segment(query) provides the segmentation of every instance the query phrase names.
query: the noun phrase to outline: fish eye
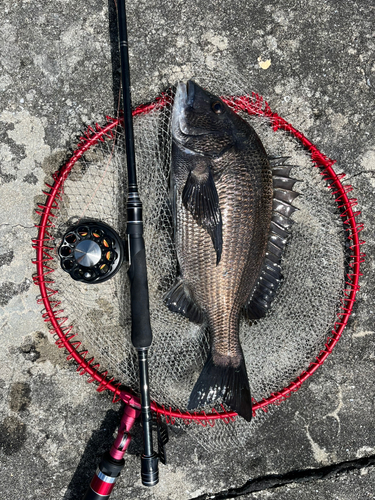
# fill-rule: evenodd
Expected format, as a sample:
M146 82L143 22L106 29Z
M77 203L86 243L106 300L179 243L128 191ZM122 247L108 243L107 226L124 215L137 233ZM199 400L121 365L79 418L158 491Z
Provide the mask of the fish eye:
M211 106L213 111L217 114L222 114L224 111L224 107L221 101L215 101Z

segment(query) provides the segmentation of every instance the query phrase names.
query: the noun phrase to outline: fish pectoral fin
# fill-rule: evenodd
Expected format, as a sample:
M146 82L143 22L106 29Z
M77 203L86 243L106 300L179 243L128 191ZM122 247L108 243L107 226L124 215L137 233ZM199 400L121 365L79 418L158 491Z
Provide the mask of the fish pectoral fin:
M220 366L215 364L211 353L210 353L190 396L187 409L192 410L200 408L213 404L217 401L222 402L249 422L252 417L252 404L249 383L244 359L242 356L239 366L235 367L229 362L224 366Z
M190 211L195 221L206 230L211 237L217 257L217 265L220 261L222 252L222 218L219 203L219 199L215 184L210 167L204 164L190 171L182 194L182 201L186 209Z
M203 323L204 317L203 313L201 309L193 300L189 295L186 290L182 280L179 276L176 282L170 290L165 296L164 301L168 308L173 312L177 312L188 318L192 322L199 324Z

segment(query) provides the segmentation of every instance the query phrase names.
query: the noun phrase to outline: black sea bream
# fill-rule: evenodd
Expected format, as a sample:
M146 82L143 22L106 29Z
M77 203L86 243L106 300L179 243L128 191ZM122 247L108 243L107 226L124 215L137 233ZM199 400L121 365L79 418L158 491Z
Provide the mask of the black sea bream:
M171 310L183 314L195 323L207 323L210 332L211 350L205 365L194 387L189 400L188 409L203 407L216 401L223 402L248 421L252 416L250 388L239 337L239 319L243 310L250 318L258 318L264 315L270 303L280 278L279 263L286 236L285 228L292 223L288 217L293 209L290 203L296 193L274 201L272 171L268 157L260 140L253 128L233 111L219 98L204 90L192 81L178 84L172 115L172 162L171 183L173 194L173 210L175 226L175 241L180 273L175 284L164 300ZM277 233L272 233L274 214L283 217ZM286 174L288 168L280 167L284 181L294 182ZM286 192L282 181L280 191Z

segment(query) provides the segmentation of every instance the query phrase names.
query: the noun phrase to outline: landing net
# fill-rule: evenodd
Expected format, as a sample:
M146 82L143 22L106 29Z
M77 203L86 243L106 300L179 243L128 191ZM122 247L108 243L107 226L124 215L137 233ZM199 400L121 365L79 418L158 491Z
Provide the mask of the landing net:
M253 125L269 154L289 157L288 163L295 165L290 175L300 181L295 189L302 194L293 204L298 207L282 262L283 281L268 315L253 325L241 319L240 336L252 392L254 414L289 397L325 360L339 339L350 315L358 288L359 267L363 259L359 234L363 226L357 223L356 199L350 197L351 186L342 184L344 174L336 173L333 161L326 157L298 131L270 109L269 105L258 95L233 93L226 89L225 101ZM35 283L40 287L44 318L59 347L67 349L70 359L74 359L80 374L87 373L98 389L113 391L114 400L128 401L132 394L138 392L137 358L130 339L130 296L126 265L109 281L95 286L74 281L61 269L57 252L62 237L71 225L88 218L104 221L125 237L125 206L127 189L124 164L124 135L120 120L107 117L106 124L90 126L69 161L54 175L45 192L46 202L39 205L40 220L38 237L34 242L37 251ZM168 90L150 104L137 107L133 114L139 190L143 206L153 342L149 356L151 397L155 402L152 408L173 423L177 417L188 423L195 420L207 426L219 418L227 422L235 419L235 413L220 405L195 412L185 411L189 396L208 354L209 342L207 330L168 310L162 299L175 280L177 269L169 195L169 176L171 147L170 121L173 90ZM197 83L222 96L221 90L196 78ZM249 424L236 417L242 427Z

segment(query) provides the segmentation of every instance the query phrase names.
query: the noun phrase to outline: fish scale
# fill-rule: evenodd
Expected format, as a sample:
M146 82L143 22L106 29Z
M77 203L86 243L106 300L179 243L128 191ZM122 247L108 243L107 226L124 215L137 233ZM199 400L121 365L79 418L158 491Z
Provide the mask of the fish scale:
M268 226L262 225L254 227L254 206L258 204L250 187L256 185L256 175L253 180L246 165L241 169L239 165L234 165L238 172L231 170L231 174L223 175L216 185L222 210L223 230L223 250L220 263L216 266L216 256L211 239L207 232L196 224L191 214L183 205L179 194L177 247L184 250L178 253L181 272L185 284L189 289L195 302L200 305L206 314L212 342L213 357L224 363L235 367L239 365L242 354L239 342L239 320L240 310L247 300L259 277L259 270L265 254L270 222L272 191L268 192L268 205L269 219ZM258 252L251 251L252 243L256 247L260 247ZM247 192L245 197L242 193L241 184ZM268 173L268 164L264 161L264 167ZM253 260L248 259L251 253Z

